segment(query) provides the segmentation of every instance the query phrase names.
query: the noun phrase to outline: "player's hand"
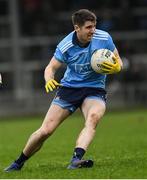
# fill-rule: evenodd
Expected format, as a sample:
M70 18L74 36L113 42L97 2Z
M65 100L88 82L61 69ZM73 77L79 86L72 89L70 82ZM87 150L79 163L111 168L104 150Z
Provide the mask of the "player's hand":
M119 63L118 57L114 56L113 59L114 63L108 62L109 61L104 61L101 65L101 67L102 73L107 74L111 74L118 73L121 69L121 67Z
M49 93L49 92L54 90L58 88L56 87L63 86L56 81L57 80L51 79L46 83L45 88L47 93Z
M0 85L2 85L2 77L0 73Z

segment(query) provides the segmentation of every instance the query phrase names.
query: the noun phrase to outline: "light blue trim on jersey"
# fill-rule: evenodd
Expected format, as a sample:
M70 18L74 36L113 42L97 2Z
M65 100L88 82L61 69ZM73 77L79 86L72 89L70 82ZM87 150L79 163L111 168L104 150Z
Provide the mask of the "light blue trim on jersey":
M93 36L94 40L95 39L108 40L109 34L105 32L106 33L102 33L100 30L96 30L94 35Z
M72 39L74 32L75 31L72 32L67 36L59 43L57 47L59 47L60 51L63 53L67 51L70 47L74 46L73 42L72 44Z
M98 29L96 29L94 34L100 35L109 36L109 33L105 31Z
M73 46L73 45L72 41L68 41L65 45L63 45L60 49L62 53L66 52L69 48Z
M106 38L102 37L98 37L94 36L93 39L105 40L109 40Z
M99 74L94 72L91 67L90 63L93 52L99 49L108 49L112 51L113 52L115 48L115 46L111 37L107 32L100 30L96 29L91 41L87 47L81 47L76 44L74 40L75 34L74 30L73 32L72 32L63 39L57 46L54 56L57 60L66 64L67 66L66 72L65 72L64 76L61 81L61 84L66 87L73 87L77 88L84 87L88 87L101 88L105 89L105 87L106 75Z

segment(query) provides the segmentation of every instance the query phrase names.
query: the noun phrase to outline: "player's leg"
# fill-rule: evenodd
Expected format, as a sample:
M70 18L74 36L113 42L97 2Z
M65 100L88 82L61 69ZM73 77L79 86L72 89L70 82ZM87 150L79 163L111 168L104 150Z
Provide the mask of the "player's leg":
M97 125L100 120L104 114L106 108L105 103L103 100L96 97L92 98L88 97L90 98L86 98L83 103L81 109L83 113L85 120L85 125L80 134L76 142L76 145L71 163L68 167L70 169L74 169L78 167L92 167L93 165L93 161L91 160L82 160L82 158L84 155L89 145L92 141L94 137L96 130Z
M106 106L104 101L100 99L96 99L86 98L82 105L82 110L85 120L85 125L78 138L76 143L76 147L80 147L84 149L86 151L89 145L93 139L94 136L96 131L97 124L98 124L100 120L103 116L105 112Z
M26 156L29 157L37 151L39 150L43 143L55 130L63 120L69 116L70 112L66 109L64 109L59 106L55 104L52 104L46 115L41 127L31 135L23 151Z
M31 135L22 153L17 160L13 163L7 168L4 170L8 172L11 171L16 170L20 170L26 160L30 157L36 152L40 149L44 142L55 130L63 120L69 116L70 112L69 110L61 108L61 107L55 104L52 104L47 113L41 127Z

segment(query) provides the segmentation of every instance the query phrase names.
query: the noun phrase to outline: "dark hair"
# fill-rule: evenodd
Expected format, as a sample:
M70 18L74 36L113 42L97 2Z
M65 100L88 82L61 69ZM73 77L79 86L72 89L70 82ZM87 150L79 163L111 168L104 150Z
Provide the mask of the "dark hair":
M97 19L95 14L87 9L81 9L72 14L72 21L73 25L83 26L87 20L88 21L96 22L96 18Z

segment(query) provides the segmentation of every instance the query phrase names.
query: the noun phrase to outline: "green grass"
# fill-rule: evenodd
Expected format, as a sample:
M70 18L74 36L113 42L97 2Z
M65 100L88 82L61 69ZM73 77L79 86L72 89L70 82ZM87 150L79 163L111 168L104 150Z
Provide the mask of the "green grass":
M22 117L3 119L1 117L0 126L0 178L13 179L30 179L28 178L37 179L37 178L44 179L65 179L94 179L121 178L147 178L147 111L143 110L139 110L137 111L107 112L97 128L97 132L94 140L89 149L85 155L85 158L92 158L95 162L94 168L87 169L67 170L66 168L71 157L77 136L81 129L84 122L82 118L78 113L73 115L64 122L46 142L41 150L26 163L22 171L10 173L3 172L3 169L11 163L18 156L30 134L39 127L42 121L43 117Z

